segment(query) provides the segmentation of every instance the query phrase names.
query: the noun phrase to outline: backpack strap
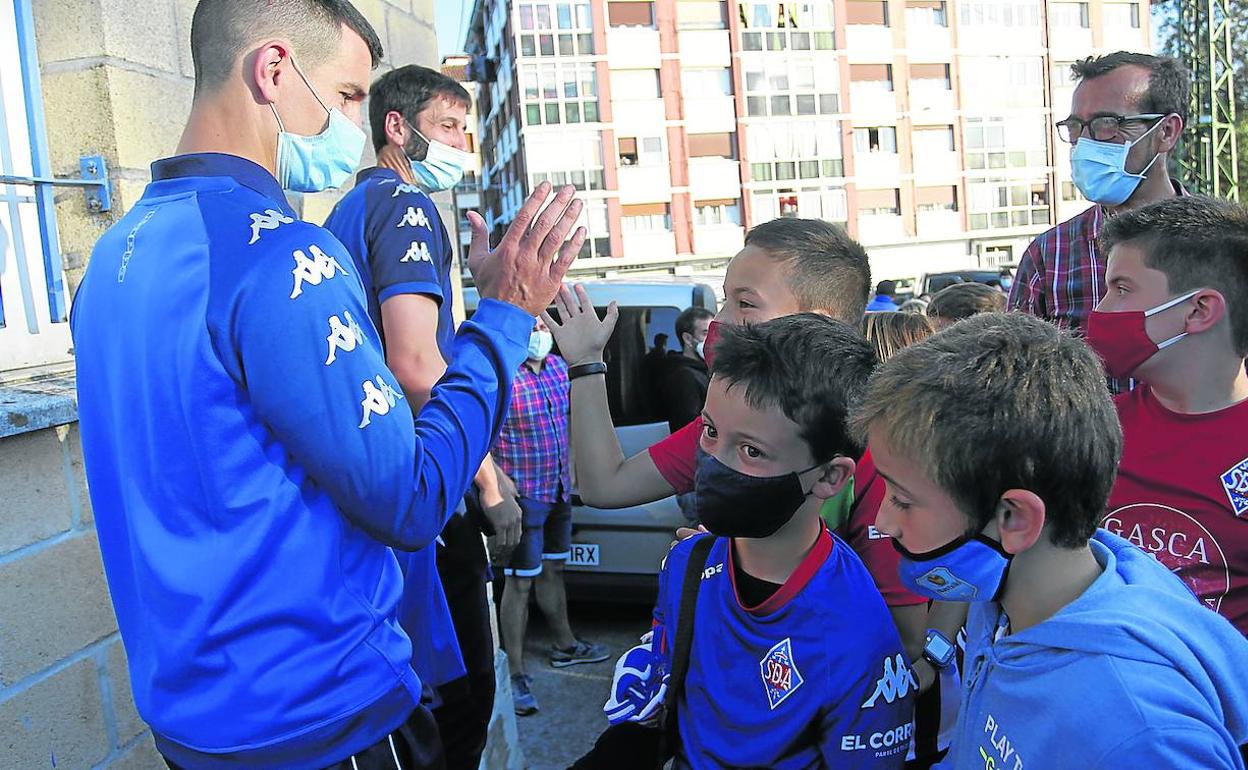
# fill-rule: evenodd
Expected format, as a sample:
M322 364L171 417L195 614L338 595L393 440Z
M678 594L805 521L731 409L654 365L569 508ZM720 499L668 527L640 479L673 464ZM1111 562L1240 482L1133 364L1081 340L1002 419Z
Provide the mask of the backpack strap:
M659 747L658 768L662 768L673 754L678 736L677 729L676 706L682 694L691 652L695 611L703 572L709 553L717 538L709 535L699 538L692 546L683 577L679 615L673 647L671 672L666 695Z

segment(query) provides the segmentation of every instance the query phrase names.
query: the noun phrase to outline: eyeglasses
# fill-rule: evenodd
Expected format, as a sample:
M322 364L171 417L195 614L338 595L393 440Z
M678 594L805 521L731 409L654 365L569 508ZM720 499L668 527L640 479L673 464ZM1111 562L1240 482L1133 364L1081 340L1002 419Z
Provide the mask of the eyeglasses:
M1062 141L1073 144L1085 134L1096 141L1111 141L1119 136L1122 125L1129 122L1154 121L1167 117L1165 114L1139 114L1124 116L1108 115L1096 117L1087 122L1072 116L1056 124L1059 137Z

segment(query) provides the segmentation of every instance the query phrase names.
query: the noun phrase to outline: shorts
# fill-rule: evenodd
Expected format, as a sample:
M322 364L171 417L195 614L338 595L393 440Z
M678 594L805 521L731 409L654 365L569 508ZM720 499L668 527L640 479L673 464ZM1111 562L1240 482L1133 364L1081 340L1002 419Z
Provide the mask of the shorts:
M572 524L571 508L568 502L551 503L520 496L518 502L522 511L522 522L523 528L521 538L503 571L508 576L531 578L541 574L543 561L566 561L570 555Z

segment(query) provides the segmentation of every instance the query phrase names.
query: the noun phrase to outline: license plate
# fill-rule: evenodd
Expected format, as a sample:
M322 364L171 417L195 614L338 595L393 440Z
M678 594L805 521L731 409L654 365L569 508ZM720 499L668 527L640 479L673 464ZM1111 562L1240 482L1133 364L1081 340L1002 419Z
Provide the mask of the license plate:
M595 567L600 565L600 546L596 544L573 543L568 561L568 566L590 566Z

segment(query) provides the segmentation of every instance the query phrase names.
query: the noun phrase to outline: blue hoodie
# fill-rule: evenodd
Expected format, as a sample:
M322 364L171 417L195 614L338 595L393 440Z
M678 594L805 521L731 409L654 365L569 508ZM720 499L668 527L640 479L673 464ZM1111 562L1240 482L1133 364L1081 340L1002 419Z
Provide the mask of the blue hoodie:
M1244 768L1238 746L1248 740L1248 642L1222 617L1202 606L1180 582L1154 559L1121 538L1100 529L1090 544L1104 572L1081 596L1045 622L993 642L1002 616L998 603L974 604L967 625L966 678L952 751L939 768L1013 770L1131 768L1135 770Z

